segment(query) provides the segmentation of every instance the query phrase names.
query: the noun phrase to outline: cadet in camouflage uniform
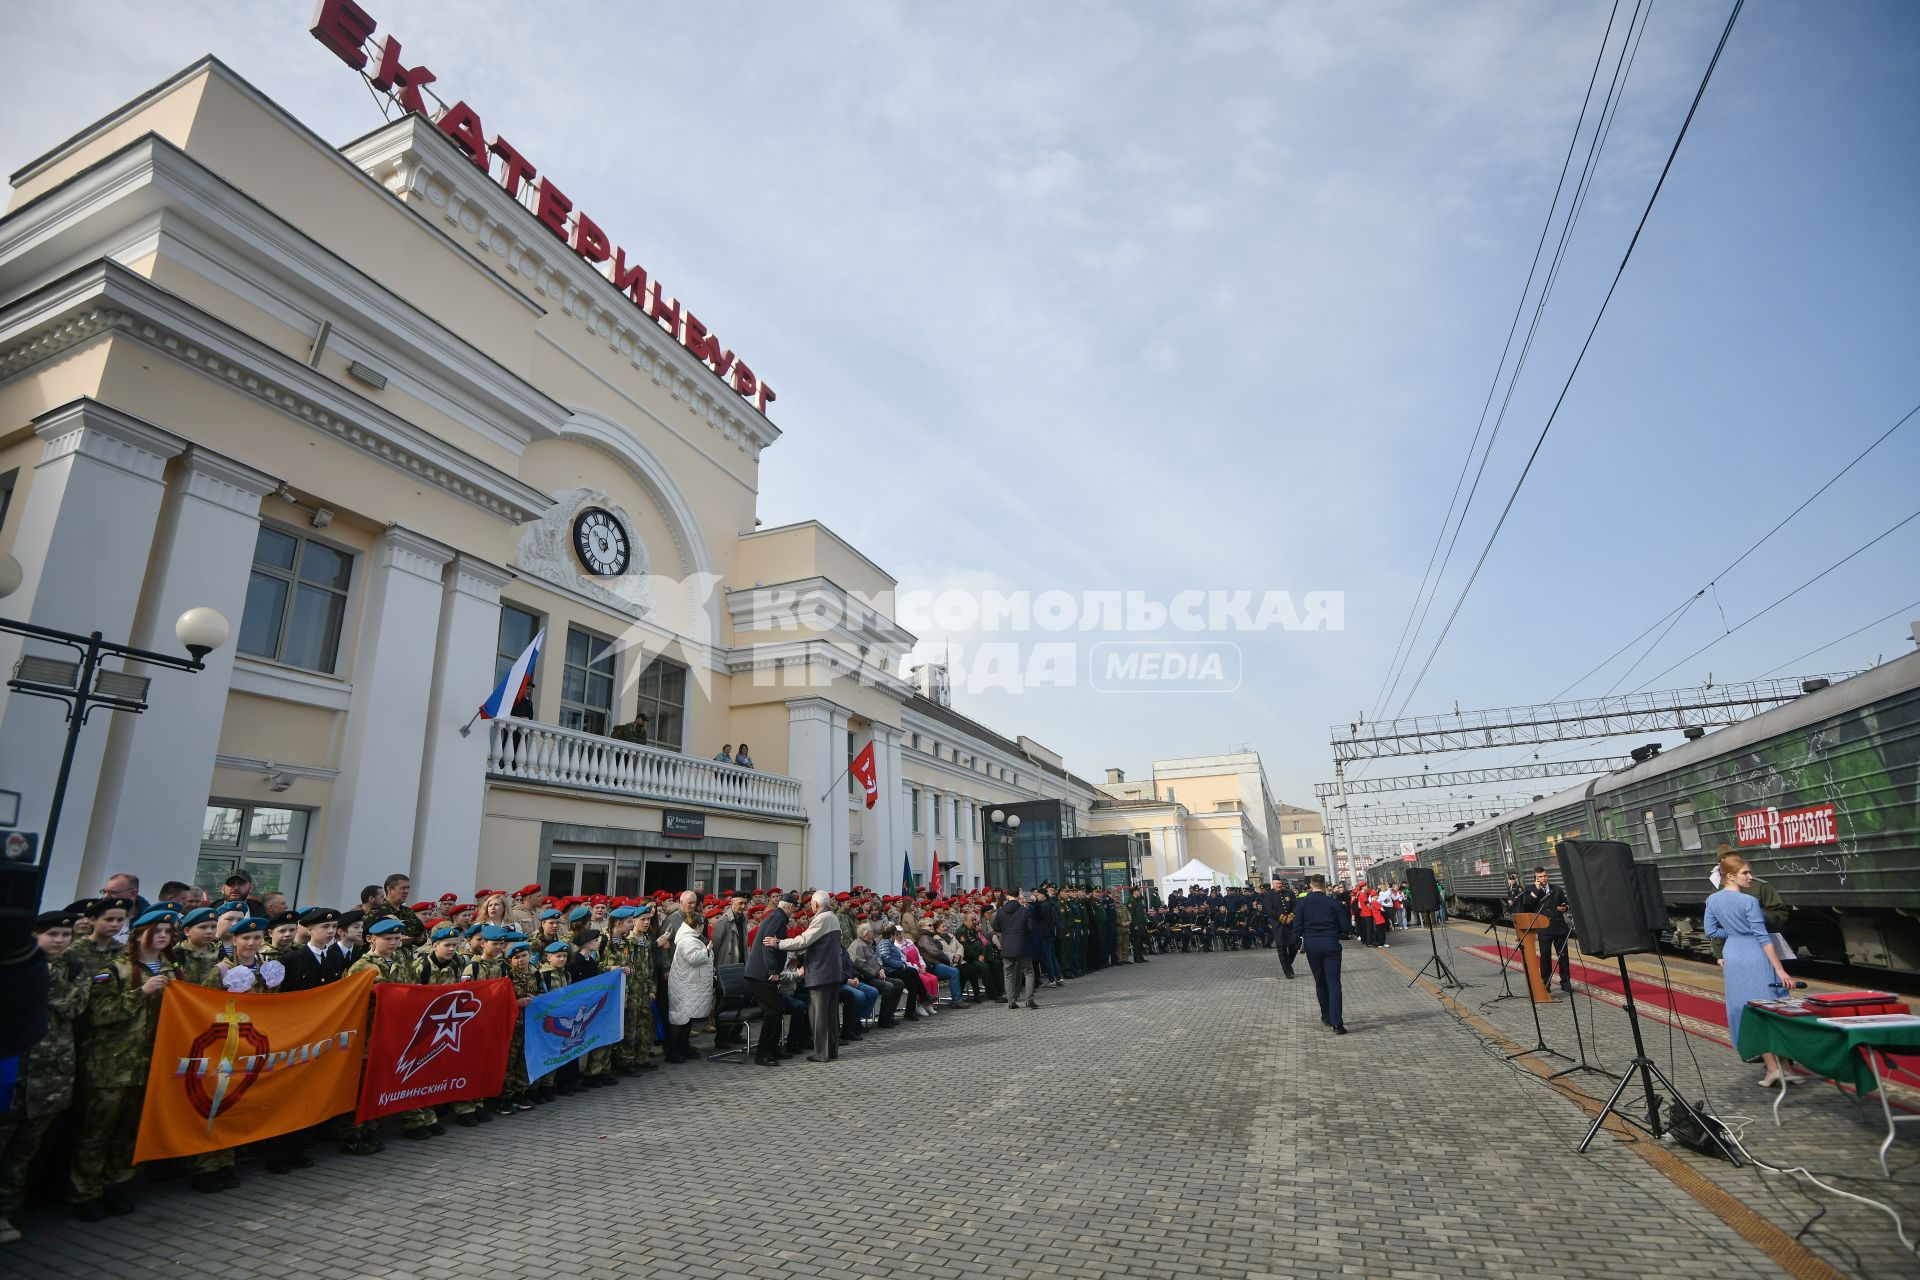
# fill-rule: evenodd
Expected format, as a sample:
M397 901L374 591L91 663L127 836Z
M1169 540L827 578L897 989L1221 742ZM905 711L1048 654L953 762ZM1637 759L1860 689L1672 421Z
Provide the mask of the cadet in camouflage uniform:
M212 988L219 986L222 953L217 938L217 920L214 908L200 907L187 912L180 920L180 941L175 948L175 959L181 980L196 986Z
M194 973L183 961L179 980L236 994L266 992L271 988L259 969L266 921L261 918L243 916L226 931L234 953L231 959L217 960L210 971ZM188 1162L192 1175L191 1185L195 1191L211 1194L239 1186L235 1171L236 1149L229 1147L195 1155ZM252 977L249 985L240 986L241 979L228 977L236 971L244 971Z
M80 1106L70 1159L71 1202L78 1217L89 1222L133 1211L134 1205L121 1186L134 1176L131 1164L162 993L178 972L171 956L178 914L164 907L147 911L133 923L126 951L91 975L76 1070Z
M419 945L427 938L427 928L406 901L411 889L410 879L404 872L387 876L383 886L384 896L365 911L362 918L363 934L370 933L372 925L383 919L391 918L400 920L410 944Z
M1146 963L1150 929L1149 915L1144 895L1135 889L1126 895L1127 901L1124 926L1132 952L1133 963Z
M639 922L649 919L651 906L622 906L611 913L620 950L621 965L626 973L625 1002L623 1012L623 1040L614 1050L614 1066L625 1074L652 1069L651 1050L653 1026L651 1008L653 989L653 947L651 931Z
M507 977L508 967L505 952L508 941L518 932L496 924L479 924L468 929L475 953L459 962L459 983L476 983ZM512 1114L515 1108L505 1099L504 1094L489 1100L464 1099L453 1102L451 1108L456 1123L469 1128L489 1121L496 1114Z
M95 973L104 968L123 951L123 945L114 939L126 923L132 903L126 899L108 898L93 898L75 904L68 910L77 916L74 940L68 949L68 955L82 968Z
M368 971L375 973L375 985L383 983L412 983L418 980L413 960L404 949L405 927L396 917L385 917L368 930L368 952L354 960L343 975L343 979ZM371 1155L383 1149L384 1145L378 1135L378 1120L358 1124L349 1124L339 1134L343 1153L354 1155ZM417 1137L431 1136L423 1123ZM407 1112L409 1119L420 1112ZM440 1129L435 1121L432 1128ZM408 1136L416 1136L410 1129Z
M297 944L298 912L291 910L285 910L267 920L267 940L261 951L261 959L284 962L285 958Z
M546 943L541 955L541 964L535 973L536 995L544 994L570 985L566 969L571 954L567 942L557 941ZM578 1092L578 1087L571 1079L561 1076L564 1066L543 1076L535 1094L541 1103L553 1102L558 1094L571 1095Z
M514 987L516 1004L503 1097L517 1111L533 1110L537 1104L529 1095L529 1084L524 1053L524 1009L539 990L537 975L531 964L531 947L527 941L515 941L508 946L508 976Z
M87 1004L91 971L69 953L76 917L63 911L39 915L31 928L49 970L48 1023L46 1034L23 1056L10 1110L0 1116L0 1244L20 1239L9 1218L21 1208L28 1172L50 1125L72 1102L75 1065L74 1023Z
M464 959L459 953L461 931L453 925L443 923L434 927L429 936L427 947L414 955L412 982L423 985L451 985L459 983L464 975ZM401 1116L404 1137L417 1140L445 1133L436 1108L426 1107L403 1112ZM464 1104L476 1118L470 1123L477 1124L492 1118L479 1116L471 1102Z
M973 987L975 1004L987 999L997 1003L1005 1003L1004 985L997 956L989 957L987 944L981 933L978 913L968 910L954 936L959 940L962 956L960 967L963 982Z

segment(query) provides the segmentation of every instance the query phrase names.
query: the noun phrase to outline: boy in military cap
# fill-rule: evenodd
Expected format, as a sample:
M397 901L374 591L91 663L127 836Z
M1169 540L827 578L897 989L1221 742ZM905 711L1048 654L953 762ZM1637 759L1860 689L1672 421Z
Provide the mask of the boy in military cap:
M524 1009L539 992L538 976L531 961L532 951L529 941L518 940L509 943L507 948L508 976L514 987L516 1004L503 1097L516 1112L534 1110L537 1104L530 1096L530 1089L524 1054Z
M124 931L132 905L129 900L107 897L82 900L68 910L76 916L74 938L68 952L82 968L95 969L104 968L124 947L117 937Z
M85 1030L76 1059L80 1109L70 1160L71 1202L77 1217L88 1223L133 1211L134 1204L121 1187L133 1177L132 1158L161 996L178 971L171 957L178 914L164 907L141 914L130 926L127 949L88 977L89 994L83 1020Z
M542 950L543 963L537 974L539 993L543 994L569 985L567 969L571 951L568 943L556 940L545 944ZM561 1067L544 1077L539 1092L540 1102L552 1102L557 1094L571 1095L577 1092L577 1060Z
M180 920L181 939L174 952L181 979L193 985L207 987L218 986L219 962L222 957L216 938L218 929L215 908L201 907L187 912ZM243 912L245 903L235 903Z
M396 918L388 917L376 922L369 931L367 953L354 960L342 976L350 976L370 971L375 974L375 983L412 983L416 976L404 949L405 925ZM347 1125L340 1135L341 1151L353 1155L371 1155L385 1147L379 1137L377 1121ZM428 1121L417 1126L422 1129L436 1122L432 1112L427 1111ZM417 1116L419 1112L407 1112L406 1117ZM409 1130L408 1137L416 1136ZM419 1136L430 1136L423 1132Z
M68 912L49 912L36 917L31 930L49 971L48 1022L46 1034L21 1058L11 1106L0 1118L0 1244L15 1241L22 1235L9 1221L22 1205L29 1170L50 1125L72 1102L75 1067L74 1022L87 1004L90 972L70 951L76 919Z

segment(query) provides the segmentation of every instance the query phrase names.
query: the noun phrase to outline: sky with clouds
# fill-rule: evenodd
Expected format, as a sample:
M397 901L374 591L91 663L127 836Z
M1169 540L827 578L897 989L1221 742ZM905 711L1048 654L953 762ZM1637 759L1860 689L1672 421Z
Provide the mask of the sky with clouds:
M568 5L372 0L369 12L637 255L778 389L781 439L763 458L760 513L768 525L819 518L914 590L1137 591L1164 602L1183 590L1343 592L1342 630L1229 633L1242 670L1233 692L1130 694L1074 686L956 693L959 709L1059 750L1078 773L1252 745L1282 797L1300 804L1330 775L1327 726L1407 704L1409 714L1547 700L1683 601L1920 401L1920 76L1920 7L1901 0L1758 0L1746 7L1599 330L1477 581L1411 701L1382 687L1490 389L1610 17L1617 52L1634 5L1572 3ZM1863 666L1908 651L1909 610L1799 662L1799 655L1920 599L1920 519L1704 652L1694 652L1920 507L1920 420L1916 418L1696 602L1636 669L1619 660L1571 691L1670 687ZM11 70L0 89L9 170L209 50L331 140L353 139L381 122L366 89L307 33L309 3L69 3L10 12ZM1563 386L1724 26L1728 4L1655 0L1559 271L1411 665L1419 671ZM912 619L929 649L1014 641L1137 637L982 634Z

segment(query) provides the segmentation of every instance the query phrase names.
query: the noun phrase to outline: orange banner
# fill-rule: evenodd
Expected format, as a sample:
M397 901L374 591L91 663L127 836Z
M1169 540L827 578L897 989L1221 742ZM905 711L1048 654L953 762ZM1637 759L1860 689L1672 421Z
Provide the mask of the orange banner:
M328 986L296 993L235 994L176 982L165 988L134 1157L135 1163L223 1149L302 1129L355 1109L374 973L366 972Z

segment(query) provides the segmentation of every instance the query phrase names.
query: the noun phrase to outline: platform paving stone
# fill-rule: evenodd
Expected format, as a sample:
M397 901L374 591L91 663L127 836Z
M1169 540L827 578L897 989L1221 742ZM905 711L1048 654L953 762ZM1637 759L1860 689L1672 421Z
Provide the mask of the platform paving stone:
M394 1142L372 1159L321 1154L316 1168L271 1178L243 1160L241 1191L195 1196L179 1183L139 1186L139 1212L103 1227L84 1227L43 1208L22 1216L29 1240L0 1252L0 1271L25 1277L109 1274L253 1278L305 1273L415 1280L482 1275L664 1275L699 1278L1158 1277L1608 1277L1781 1275L1783 1268L1629 1149L1605 1136L1585 1157L1572 1154L1587 1120L1574 1104L1507 1067L1476 1033L1380 953L1346 948L1349 1036L1336 1038L1318 1024L1311 980L1281 981L1271 952L1193 954L1111 969L1039 993L1041 1010L970 1007L867 1038L832 1065L686 1065L428 1143Z

